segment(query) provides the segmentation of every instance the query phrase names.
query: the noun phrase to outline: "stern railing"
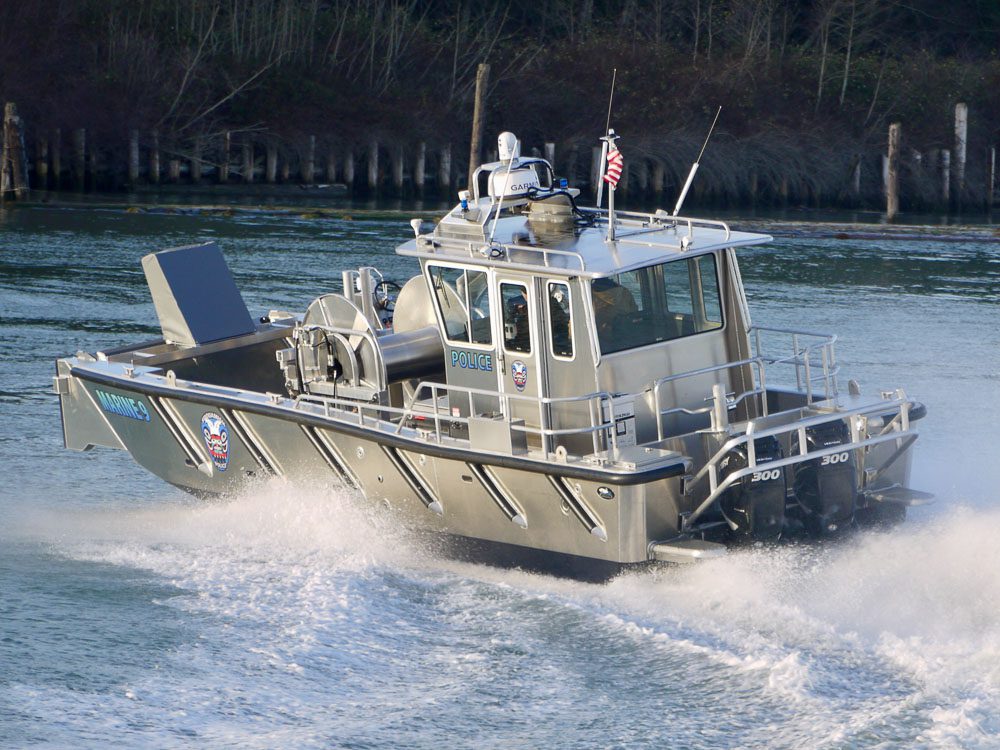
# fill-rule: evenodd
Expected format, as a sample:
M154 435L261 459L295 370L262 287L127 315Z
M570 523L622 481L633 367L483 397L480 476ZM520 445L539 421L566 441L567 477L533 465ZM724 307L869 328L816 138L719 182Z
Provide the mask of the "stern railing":
M729 487L741 479L757 472L760 468L775 469L849 451L860 451L886 442L897 441L898 447L891 461L917 439L917 432L911 429L909 412L913 405L902 390L896 390L883 402L801 418L786 424L762 428L758 420L749 421L743 431L727 440L695 474L684 481L684 494L691 494L693 488L707 478L709 482L709 492L696 509L682 519L682 532L691 531L695 523ZM837 421L848 423L851 441L809 451L807 430ZM758 464L756 454L756 441L766 437L785 438L790 442L793 434L797 437L798 450L796 454ZM742 448L746 452L747 466L728 474L720 481L719 473L721 463L729 453ZM865 416L882 415L883 427L876 435L862 434L858 418L859 414Z
M836 335L781 328L754 327L749 331L753 350L750 357L694 370L665 376L654 381L649 390L653 397L654 411L657 416L657 438L662 441L666 436L665 417L675 414L693 415L719 413L724 413L751 399L758 399L761 416L768 416L769 408L766 395L769 376L779 366L789 366L794 369L795 389L804 395L806 404L813 403L819 394L826 400L834 398L838 394L837 376L839 372L834 350ZM743 367L749 367L752 372L752 387L739 393L725 394L726 404L717 404L715 395L703 399L709 404L704 407L679 406L663 409L665 387L688 379ZM791 352L778 356L765 352L765 337L761 334L779 334L790 338Z

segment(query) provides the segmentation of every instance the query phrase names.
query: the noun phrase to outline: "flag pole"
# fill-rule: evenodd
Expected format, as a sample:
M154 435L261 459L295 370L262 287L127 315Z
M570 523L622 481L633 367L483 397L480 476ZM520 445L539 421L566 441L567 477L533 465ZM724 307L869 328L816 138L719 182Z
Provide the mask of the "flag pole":
M614 197L616 189L613 185L609 185L608 200L608 232L607 239L610 243L616 240L615 231L615 218Z
M598 173L597 177L598 183L596 201L596 208L600 208L602 204L604 179L603 176L605 173L608 149L608 145L606 140L603 137L601 140L603 141Z
M615 241L615 219L614 198L616 187L616 181L609 181L608 202L608 228L607 241ZM604 141L603 151L610 156L611 150L614 146L615 141L619 138L613 130L609 129L607 135L601 139ZM600 178L602 185L605 180L605 176L602 172Z

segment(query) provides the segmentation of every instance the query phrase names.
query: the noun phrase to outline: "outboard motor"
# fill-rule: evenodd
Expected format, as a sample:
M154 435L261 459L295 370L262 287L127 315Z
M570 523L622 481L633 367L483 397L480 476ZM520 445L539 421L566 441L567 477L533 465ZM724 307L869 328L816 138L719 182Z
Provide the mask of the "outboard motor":
M858 492L856 460L853 451L846 450L796 465L793 489L801 509L804 524L809 531L818 536L828 535L848 527L853 523ZM851 442L847 423L837 420L806 429L807 450L813 451ZM793 451L798 451L797 438L793 440Z
M767 463L780 459L783 455L779 442L773 437L755 439L754 446L759 470L736 481L720 498L720 506L735 538L740 541L776 541L783 531L786 497L786 486L784 468L767 468ZM732 450L720 463L721 478L748 467L748 460L745 446Z

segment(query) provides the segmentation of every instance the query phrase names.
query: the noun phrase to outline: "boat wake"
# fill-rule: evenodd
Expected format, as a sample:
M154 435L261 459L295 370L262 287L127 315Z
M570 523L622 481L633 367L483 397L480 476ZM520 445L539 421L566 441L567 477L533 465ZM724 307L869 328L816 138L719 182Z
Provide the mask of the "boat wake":
M498 710L480 681L490 676L514 681L494 689L508 696L558 693L571 713L597 703L654 729L643 737L706 746L735 736L744 745L794 746L855 745L901 742L940 747L988 746L1000 725L1000 510L952 509L884 534L866 533L838 545L749 549L703 564L626 574L602 586L442 560L348 491L308 492L275 481L226 502L207 504L179 499L140 509L90 510L35 520L37 529L69 558L148 572L171 583L177 594L154 603L208 619L206 643L182 646L174 656L197 667L198 680L246 682L247 702L261 708L275 691L294 703L296 719L320 736L375 740L374 730L340 712L318 717L317 708L347 689L356 705L373 710L386 701L400 711L422 690L475 686L486 695L457 702L465 715ZM149 677L128 688L164 711L173 705L172 691L206 701L197 679L168 684ZM202 713L189 712L193 728L211 720L216 739L234 740L238 734L208 701ZM532 742L547 742L544 704L520 706L524 722L536 721ZM367 692L348 679L355 669L359 675L386 674ZM471 719L437 705L441 728ZM703 734L714 721L731 721L737 704L746 722ZM503 742L523 736L497 727L490 738ZM634 741L624 724L608 741ZM398 688L403 673L413 684Z

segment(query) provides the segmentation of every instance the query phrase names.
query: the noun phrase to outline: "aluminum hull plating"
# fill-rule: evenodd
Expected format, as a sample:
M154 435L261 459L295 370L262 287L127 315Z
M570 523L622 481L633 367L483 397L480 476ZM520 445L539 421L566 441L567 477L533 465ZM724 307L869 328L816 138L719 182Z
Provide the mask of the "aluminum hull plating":
M611 564L646 562L645 494L655 491L659 498L677 488L688 464L682 460L638 472L550 464L530 457L486 455L447 445L430 444L414 436L388 434L375 428L335 421L319 413L264 399L254 403L236 394L205 393L196 388L142 382L151 376L116 377L79 366L73 370L73 391L64 394L64 409L71 409L67 401L101 404L99 392L136 405L151 416L149 421L120 413L102 412L114 437L142 467L170 483L197 494L235 494L249 481L274 474L308 482L342 481L360 490L369 501L384 503L400 514L401 522L463 538L500 543L513 549L545 551ZM205 413L221 415L229 431L225 469L197 442ZM567 566L582 576L584 567L578 562L555 564L556 569ZM605 501L597 492L598 487L613 487L614 497ZM176 437L179 431L185 431L194 460ZM545 478L550 475L564 484L562 492ZM506 555L493 552L487 557L501 563ZM599 565L601 571L616 571L615 565ZM511 556L510 561L532 557L526 554Z

